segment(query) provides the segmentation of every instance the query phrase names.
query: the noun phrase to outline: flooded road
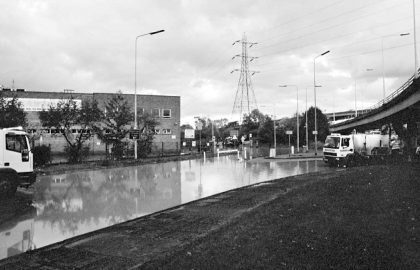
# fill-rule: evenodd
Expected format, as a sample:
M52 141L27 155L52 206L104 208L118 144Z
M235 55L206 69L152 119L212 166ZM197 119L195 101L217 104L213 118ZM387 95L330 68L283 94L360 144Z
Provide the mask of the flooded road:
M13 222L8 222L7 226L0 225L0 259L20 253L30 249L34 249L72 237L131 219L194 200L232 189L268 180L305 173L330 169L320 160L279 160L257 159L246 162L234 155L217 158L150 164L134 167L115 168L103 170L74 172L67 174L43 176L38 177L32 197L32 211L16 218Z

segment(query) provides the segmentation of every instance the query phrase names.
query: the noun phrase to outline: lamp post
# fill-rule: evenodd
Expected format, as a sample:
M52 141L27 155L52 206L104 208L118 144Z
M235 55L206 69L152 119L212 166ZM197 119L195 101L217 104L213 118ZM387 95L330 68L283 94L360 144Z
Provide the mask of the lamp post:
M315 140L315 155L317 155L317 118L317 113L316 96L316 86L317 88L316 81L316 59L321 56L323 56L330 52L329 50L327 51L326 51L321 54L316 56L313 61L314 81L314 95L315 113L315 128L314 132Z
M357 104L357 96L356 79L355 77L354 84L354 94L355 110L355 117L359 116L358 115ZM375 69L369 68L366 69L367 72L372 71Z
M137 44L138 38L143 37L141 36L152 35L157 34L166 31L164 30L158 30L160 31L156 31L140 35L136 36L135 41L135 58L134 63L135 61L134 70L134 118L134 129L137 130L138 128L137 109ZM137 150L137 138L135 138L134 145L134 150L135 158L136 160L138 155Z
M299 152L299 112L298 91L299 93L297 85L279 85L279 87L285 87L294 86L296 89L296 99L297 107L296 112L297 132L296 137L297 135L297 152Z
M308 136L308 116L307 99L307 86L306 88L306 93L305 91L306 97L306 101L305 99L306 104L305 113L305 127L306 125L305 132L306 145L306 149L305 151L307 152L309 147Z
M275 155L274 153L275 156L276 154L276 127L275 116L273 113L273 136L274 150Z
M418 78L417 64L417 60L416 37L416 25L415 8L415 0L412 0L413 6L413 27L414 49L414 69L415 69L414 73L414 77L415 79Z
M275 118L276 118L275 111L275 105L273 104L271 105L259 105L259 107L272 107L273 109L273 115L272 113L273 119L273 135L274 151L276 152L276 121ZM274 156L276 156L276 153L275 153L274 152Z
M391 37L394 35L390 35L386 36L381 36L381 47L382 65L382 75L383 93L383 104L385 101L386 94L385 79L385 71L384 54L384 39L387 37ZM406 36L410 34L408 33L402 33L398 35L401 36ZM415 66L417 66L417 65L415 61ZM416 61L416 59L414 60Z

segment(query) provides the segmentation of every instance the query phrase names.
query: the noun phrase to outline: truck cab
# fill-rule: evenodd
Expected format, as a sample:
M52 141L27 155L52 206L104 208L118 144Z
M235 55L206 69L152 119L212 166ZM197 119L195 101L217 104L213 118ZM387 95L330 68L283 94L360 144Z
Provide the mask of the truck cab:
M329 163L327 164L333 165L337 164L338 165L342 164L346 165L349 155L354 155L354 144L353 139L351 135L344 135L333 133L327 137L323 149L324 159L323 157L324 162Z
M344 135L333 133L327 137L323 148L324 160L325 162L331 165L340 165L345 166L350 165L354 165L359 162L363 161L369 163L376 160L383 160L390 155L389 139L389 135L385 134L384 135L376 133L364 133L366 134L359 133L348 135Z
M36 177L33 168L33 155L31 151L29 140L27 135L21 127L17 127L15 128L8 128L0 129L0 195L5 194L9 195L15 193L18 186L28 186L35 182Z

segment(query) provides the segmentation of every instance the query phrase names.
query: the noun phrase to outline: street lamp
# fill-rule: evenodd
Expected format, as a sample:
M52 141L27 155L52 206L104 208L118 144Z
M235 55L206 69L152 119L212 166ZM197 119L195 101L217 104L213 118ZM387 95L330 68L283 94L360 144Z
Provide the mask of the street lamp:
M299 110L298 93L299 91L297 85L279 85L279 87L285 87L294 86L296 89L296 99L297 107L296 111L297 121L296 120L297 124L297 135L296 133L297 139L297 152L299 152Z
M134 96L134 129L137 130L138 128L137 109L137 44L138 38L144 36L148 35L152 35L160 33L166 31L164 30L158 30L160 31L156 31L145 34L140 35L136 36L135 41L135 61L134 70ZM137 159L137 137L134 142L134 149L135 159Z
M355 77L354 84L354 95L355 111L355 117L359 116L358 115L357 104L357 96L356 83L356 79ZM366 69L367 72L372 71L375 69L369 68Z
M259 105L259 107L272 107L273 109L273 135L274 151L274 156L276 156L276 122L275 117L276 119L275 110L275 105L273 104L271 105Z
M387 35L389 36L381 36L381 46L382 64L382 72L383 96L383 104L385 101L386 94L385 85L385 71L384 54L384 39L387 37L391 37L391 35ZM406 36L410 34L408 33L402 33L398 35L401 36ZM415 65L417 65L416 63ZM416 59L415 60L416 62Z
M305 104L306 102L305 106L306 104L305 111L305 128L306 126L305 131L306 147L305 151L308 152L309 145L308 138L308 115L307 98L307 90L308 90L306 86L305 96L306 94Z
M315 113L315 128L314 132L315 138L315 155L317 155L317 118L317 114L316 97L316 63L316 59L321 56L323 56L330 52L329 50L321 54L316 56L313 61L313 63L314 69L313 67L314 75L314 95Z

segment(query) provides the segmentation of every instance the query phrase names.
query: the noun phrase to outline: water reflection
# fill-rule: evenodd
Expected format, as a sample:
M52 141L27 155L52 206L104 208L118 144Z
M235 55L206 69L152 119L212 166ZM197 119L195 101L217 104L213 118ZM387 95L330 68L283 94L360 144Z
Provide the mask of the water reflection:
M183 172L181 181L182 191L182 201L183 203L232 189L268 180L326 169L328 169L318 160L300 160L289 161L267 160L264 162L247 162L242 159L238 159L232 156L223 156L219 158L200 160L191 160L187 162L181 163L181 169ZM321 168L317 164L322 164Z
M55 242L57 238L63 239L150 213L176 205L181 204L180 175L179 163L172 162L170 163L152 164L136 167L128 167L98 171L89 171L58 175L40 177L35 193L34 204L37 209L37 215L35 224L36 234L34 241L39 247Z
M320 170L327 169L321 161L277 161L272 160L246 161L252 156L252 152L245 158L240 158L236 155L185 161L143 165L136 167L129 167L90 171L83 171L51 176L40 176L35 186L33 205L35 210L29 215L22 217L11 226L4 228L0 227L0 233L1 250L0 259L13 255L31 248L40 247L117 223L228 190L251 184L282 177ZM7 234L14 236L7 239Z
M19 254L26 251L34 248L33 240L34 230L34 222L35 208L32 208L31 210L16 219L16 220L9 222L0 225L0 259Z

